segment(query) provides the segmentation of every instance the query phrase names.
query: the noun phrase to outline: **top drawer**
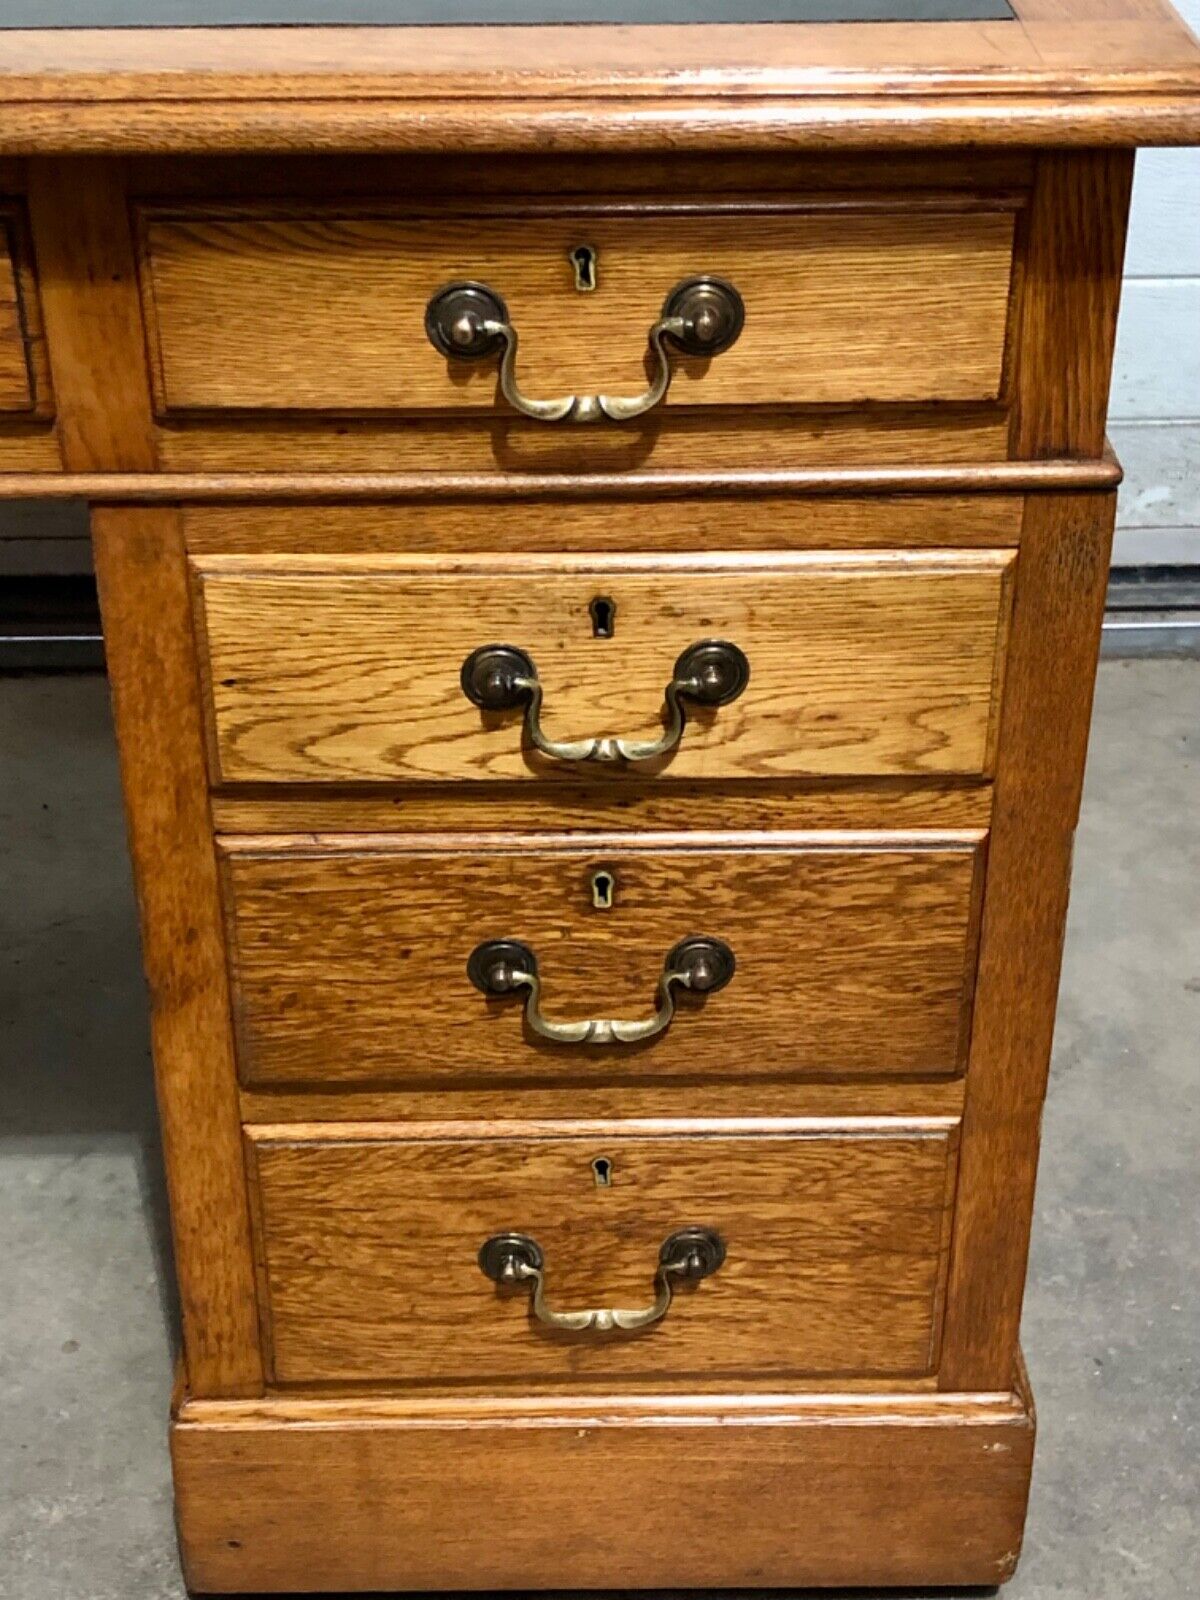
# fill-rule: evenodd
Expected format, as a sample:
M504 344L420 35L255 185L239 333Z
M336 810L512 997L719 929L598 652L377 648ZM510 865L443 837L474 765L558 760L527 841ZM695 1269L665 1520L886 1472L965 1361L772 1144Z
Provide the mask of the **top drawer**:
M445 358L426 335L426 307L439 289L464 279L495 291L521 339L515 375L523 392L539 400L578 395L643 393L656 368L647 339L674 287L701 274L732 283L745 305L745 323L735 343L714 357L691 357L668 345L673 381L663 404L670 407L841 406L859 403L992 402L1002 394L1016 211L1009 201L909 195L884 200L834 198L802 205L752 204L647 208L644 202L571 211L546 205L418 214L380 207L260 204L236 208L144 208L140 215L141 260L157 404L161 414L229 411L475 413L509 410L499 397L497 352L472 360ZM592 253L581 275L575 263L581 248Z

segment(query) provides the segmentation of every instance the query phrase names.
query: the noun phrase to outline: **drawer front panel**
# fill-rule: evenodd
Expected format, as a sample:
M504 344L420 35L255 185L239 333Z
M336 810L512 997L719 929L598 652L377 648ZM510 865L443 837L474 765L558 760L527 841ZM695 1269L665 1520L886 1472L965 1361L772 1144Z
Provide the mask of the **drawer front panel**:
M611 1126L577 1136L293 1139L280 1129L250 1130L267 1317L275 1381L514 1382L832 1375L921 1376L934 1365L956 1135L955 1124L864 1124L735 1137L716 1124L685 1136L638 1137ZM703 1281L679 1287L664 1319L636 1333L563 1332L532 1319L528 1286L497 1287L481 1271L476 1255L487 1238L512 1231L533 1239L543 1253L546 1301L551 1311L618 1307L638 1310L653 1303L660 1248L675 1231L695 1225L716 1231L726 1250L724 1263ZM596 1161L608 1162L608 1186L597 1184Z
M480 647L503 643L524 651L542 686L541 727L554 741L585 741L608 735L650 741L664 734L664 688L688 647L713 638L736 644L749 663L749 683L731 704L687 707L687 727L670 757L637 766L664 778L721 779L988 773L1015 556L1008 552L746 557L462 558L205 557L194 562L198 611L206 647L212 775L217 783L394 783L620 776L622 764L555 760L535 750L523 728L524 706L482 711L463 693L463 663ZM596 601L607 604L611 637L597 637Z
M47 416L50 412L50 386L38 295L27 238L27 224L22 204L0 199L0 416Z
M982 850L969 842L910 843L869 836L857 847L804 842L749 848L635 846L612 836L567 849L530 839L520 847L440 851L329 840L287 851L226 841L223 860L242 1079L249 1085L646 1081L813 1075L951 1074L963 1066L974 960ZM533 1033L525 990L491 999L468 979L468 959L487 941L517 940L534 954L541 983L540 1013L552 1021L651 1019L668 954L693 935L719 940L731 950L737 967L727 986L703 996L676 990L677 1014L658 1036L639 1042L557 1043ZM610 887L611 909L596 907L597 873Z
M430 297L453 281L481 282L500 295L520 339L518 375L523 390L539 400L574 394L636 394L646 389L648 334L677 283L711 273L733 282L745 302L745 327L733 347L710 359L673 355L675 378L665 405L693 407L995 401L1002 390L1013 257L1014 211L1010 203L906 199L873 204L858 198L798 209L737 207L704 215L595 209L573 214L515 213L408 217L383 211L267 206L223 214L209 210L145 210L141 219L142 274L161 412L238 410L350 414L377 411L490 413L498 408L497 360L448 361L425 336L425 313ZM596 251L594 290L579 292L570 253L582 244Z

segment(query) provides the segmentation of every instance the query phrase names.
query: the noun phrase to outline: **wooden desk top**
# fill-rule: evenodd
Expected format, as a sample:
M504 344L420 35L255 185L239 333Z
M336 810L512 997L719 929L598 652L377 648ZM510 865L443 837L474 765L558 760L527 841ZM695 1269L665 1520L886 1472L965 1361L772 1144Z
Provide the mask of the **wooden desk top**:
M0 27L0 154L374 151L731 150L1179 144L1200 142L1200 46L1164 0L1012 0L1013 17L980 15L993 0L926 0L935 7L974 5L976 20L808 21L397 26ZM203 15L296 17L335 13L361 19L388 13L389 0L223 0L217 12L197 0L142 0L142 14L196 21ZM640 15L786 15L805 0L648 0ZM42 21L129 17L133 0L43 0L33 9ZM628 0L507 0L510 15L618 13ZM459 0L442 14L476 17L503 9L506 0ZM426 15L429 0L392 0L400 15ZM875 0L908 16L921 0ZM17 20L33 0L13 0L6 13Z

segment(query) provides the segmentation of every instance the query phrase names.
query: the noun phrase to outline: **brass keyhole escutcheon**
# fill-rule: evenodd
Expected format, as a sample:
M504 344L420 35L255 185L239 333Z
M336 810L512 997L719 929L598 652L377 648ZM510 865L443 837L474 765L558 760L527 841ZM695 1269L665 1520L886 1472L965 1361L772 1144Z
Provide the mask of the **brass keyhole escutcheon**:
M579 245L569 250L569 259L574 271L576 291L583 293L590 293L596 291L598 278L597 269L597 250L589 245Z
M611 597L601 595L594 598L589 605L589 613L592 624L593 637L600 639L611 639L615 632L616 603Z
M616 882L614 874L607 869L597 869L591 876L590 883L593 907L599 910L611 910L615 900Z

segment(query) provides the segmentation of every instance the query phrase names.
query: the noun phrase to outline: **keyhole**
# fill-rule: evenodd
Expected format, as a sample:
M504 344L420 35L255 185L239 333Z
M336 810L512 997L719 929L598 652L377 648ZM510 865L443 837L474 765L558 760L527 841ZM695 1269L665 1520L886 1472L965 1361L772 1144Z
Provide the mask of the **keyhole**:
M596 1186L600 1188L610 1187L612 1182L612 1170L613 1164L609 1158L599 1157L592 1161L592 1169Z
M597 253L593 246L582 245L573 248L568 254L574 270L576 291L584 293L594 292L597 286L597 276L596 263Z
M594 907L603 910L611 909L614 902L616 883L614 875L609 871L602 869L593 874L591 880L592 898Z
M589 612L591 617L594 638L609 639L613 637L615 628L616 603L610 597L599 596L590 601Z

